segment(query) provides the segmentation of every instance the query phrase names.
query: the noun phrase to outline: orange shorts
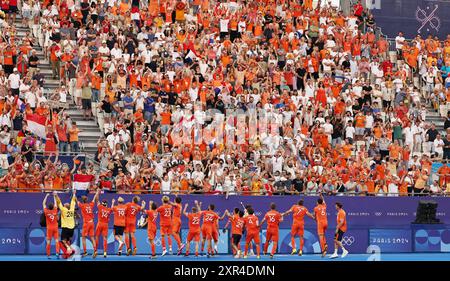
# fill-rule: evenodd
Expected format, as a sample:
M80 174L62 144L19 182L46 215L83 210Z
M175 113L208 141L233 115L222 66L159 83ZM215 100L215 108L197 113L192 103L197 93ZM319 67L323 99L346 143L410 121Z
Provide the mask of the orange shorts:
M202 234L202 238L205 239L213 239L213 228L209 226L203 225L201 229Z
M293 226L292 224L291 232L291 236L296 236L294 235L303 236L304 234L304 225L302 224L294 224Z
M269 241L278 242L279 238L279 230L277 229L268 229L266 233L266 241Z
M317 231L319 235L324 235L327 229L327 224L318 224L317 227Z
M160 228L161 235L171 235L172 233L172 226L170 225L161 225Z
M247 233L246 238L246 244L250 243L252 240L257 244L261 243L260 242L260 236L258 232L256 233Z
M193 241L198 242L200 241L200 232L190 232L189 230L187 237L187 241L189 242Z
M136 231L136 226L135 222L128 222L125 227L124 233L125 232L126 233L135 233Z
M174 219L172 222L172 229L173 233L180 233L181 229L181 220L177 219Z
M86 222L83 224L82 231L82 237L90 236L94 236L94 223L93 221L91 222Z
M156 232L157 232L156 228L152 228L147 230L148 238L150 240L154 240L156 236Z
M215 226L212 230L212 239L216 242L218 241L219 237L219 233L217 228Z
M100 236L104 237L108 235L108 224L104 223L98 223L97 225L96 232L96 236Z
M56 240L59 238L58 228L50 227L52 228L47 228L47 240L51 240L52 238Z

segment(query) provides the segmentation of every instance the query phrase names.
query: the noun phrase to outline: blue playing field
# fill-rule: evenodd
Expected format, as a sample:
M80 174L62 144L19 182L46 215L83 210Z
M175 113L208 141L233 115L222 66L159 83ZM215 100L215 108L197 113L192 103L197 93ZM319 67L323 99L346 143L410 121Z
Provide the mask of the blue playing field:
M270 256L261 256L261 259L256 259L256 257L249 257L246 259L236 259L229 255L221 255L208 258L205 256L196 257L192 256L187 257L170 255L162 256L164 257L159 256L155 259L151 259L147 256L143 255L131 256L121 255L123 256L110 255L105 259L101 254L95 259L89 256L83 258L77 257L73 258L73 260L79 260L88 262L95 261L168 261L243 261L241 262L250 261L371 261L375 260L386 261L450 261L450 253L388 253L384 254L375 255L365 254L349 254L347 257L343 258L330 259L329 256L322 258L321 255L316 255L310 254L301 256L283 255L276 255L273 260L268 257ZM44 255L0 255L0 261L49 261L49 259ZM52 256L50 261L67 261L62 259L57 260L55 256Z

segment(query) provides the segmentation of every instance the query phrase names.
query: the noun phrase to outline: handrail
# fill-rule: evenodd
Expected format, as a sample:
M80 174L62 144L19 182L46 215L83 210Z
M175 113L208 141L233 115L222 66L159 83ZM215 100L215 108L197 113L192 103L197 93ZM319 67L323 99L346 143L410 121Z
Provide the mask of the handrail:
M176 195L180 194L185 195L197 195L201 194L206 195L227 195L225 191L208 191L200 190L196 191L182 190L173 190L169 192L158 190L136 189L124 191L110 190L103 189L103 193L120 194L155 194ZM441 197L450 197L450 192L432 193L402 193L398 192L392 193L369 193L365 194L360 192L349 191L347 192L339 192L335 194L328 194L330 196L339 196L337 197L346 196L358 196L362 197L366 196L385 197L426 196ZM11 191L3 191L0 187L0 194L5 193L48 193L52 192L63 193L70 193L73 189L48 189L42 188L38 189L28 188L18 188ZM228 196L242 195L263 196L270 195L265 191L233 191L228 193ZM310 193L306 192L295 192L287 194L275 194L278 192L272 192L273 196L288 196L292 195L311 196L317 196L321 194L321 192L314 192ZM95 190L90 188L89 193L93 194ZM327 193L322 192L322 194L327 194Z

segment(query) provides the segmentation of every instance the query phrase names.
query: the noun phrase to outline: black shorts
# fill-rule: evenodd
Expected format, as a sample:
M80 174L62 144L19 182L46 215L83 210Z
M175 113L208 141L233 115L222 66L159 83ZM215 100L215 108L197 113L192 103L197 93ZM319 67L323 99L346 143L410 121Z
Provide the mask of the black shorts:
M240 241L242 237L242 235L238 234L232 234L232 243L235 245L239 245Z
M340 241L338 242L342 241L343 236L345 232L343 232L343 231L339 229L337 233L335 235L335 240Z
M82 108L86 110L89 109L91 109L91 100L89 99L82 99Z
M125 227L123 226L116 226L115 224L114 229L114 235L123 235L124 233L124 231Z
M74 234L74 229L66 228L62 228L61 231L61 240L63 240L70 241L72 238Z
M18 7L16 6L11 6L10 4L8 13L12 14L13 13L17 14L18 12Z

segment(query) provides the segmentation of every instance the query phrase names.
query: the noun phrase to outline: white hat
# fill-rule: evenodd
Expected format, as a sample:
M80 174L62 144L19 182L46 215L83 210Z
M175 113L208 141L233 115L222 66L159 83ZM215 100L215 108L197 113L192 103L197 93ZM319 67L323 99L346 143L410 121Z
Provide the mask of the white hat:
M14 73L15 72L19 70L16 68L13 69Z

